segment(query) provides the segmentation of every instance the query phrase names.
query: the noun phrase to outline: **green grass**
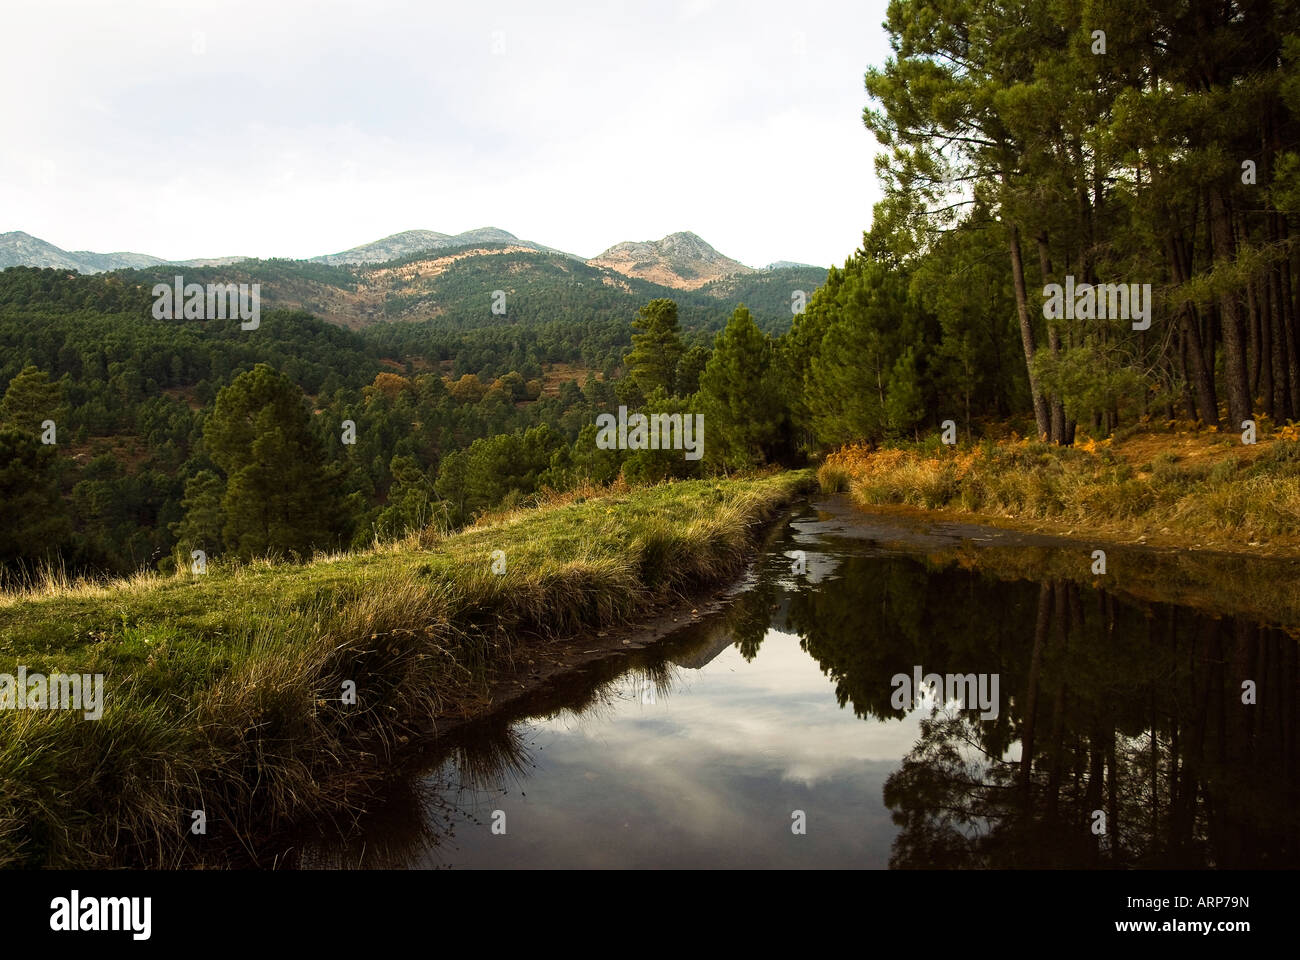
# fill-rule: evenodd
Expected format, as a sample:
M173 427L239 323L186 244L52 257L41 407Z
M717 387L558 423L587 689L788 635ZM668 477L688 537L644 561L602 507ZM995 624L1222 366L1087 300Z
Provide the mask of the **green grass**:
M762 478L683 482L589 497L578 494L537 509L504 513L448 538L431 531L370 552L324 557L303 565L210 566L207 574L143 575L106 584L66 583L53 576L22 592L0 595L0 671L104 673L107 704L98 722L67 710L0 711L0 865L98 866L117 865L181 866L207 860L233 841L244 844L306 818L345 817L358 810L388 773L402 744L429 732L434 718L486 710L489 679L532 645L645 616L655 603L729 580L739 573L761 527L812 481L807 471ZM188 832L195 809L206 811L208 835ZM493 550L505 552L505 574L492 573ZM345 681L355 682L357 704L341 702Z

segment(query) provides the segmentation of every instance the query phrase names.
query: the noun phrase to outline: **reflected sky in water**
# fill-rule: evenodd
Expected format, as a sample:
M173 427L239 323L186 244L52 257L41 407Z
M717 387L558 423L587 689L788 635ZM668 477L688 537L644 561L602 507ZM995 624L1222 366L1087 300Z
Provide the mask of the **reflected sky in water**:
M651 647L589 665L510 707L443 738L422 774L408 778L346 838L295 844L279 863L307 867L524 868L781 867L792 868L1291 867L1300 865L1296 640L1274 625L1162 601L1147 577L1139 594L1054 572L1089 566L1090 554L1074 546L966 527L911 529L856 514L840 498L799 507L766 545L743 589L723 609ZM900 709L891 702L893 675L918 667L936 673L997 673L1001 706L996 719L951 704ZM1258 682L1258 705L1241 705L1241 677ZM805 553L806 572L793 575L791 554ZM792 832L794 810L804 812L806 834ZM1106 834L1091 831L1098 810L1106 814Z
M671 692L649 694L634 677L614 688L610 704L579 717L569 714L527 724L526 738L535 764L524 781L506 792L469 791L457 801L474 808L484 825L458 832L456 841L431 853L428 865L599 867L886 867L895 830L882 799L884 781L919 734L917 717L865 724L839 706L829 681L792 635L769 629L754 660L748 663L735 647L728 647L701 669L675 668ZM489 819L493 809L506 811L506 835L491 835ZM806 813L807 834L792 833L794 810Z

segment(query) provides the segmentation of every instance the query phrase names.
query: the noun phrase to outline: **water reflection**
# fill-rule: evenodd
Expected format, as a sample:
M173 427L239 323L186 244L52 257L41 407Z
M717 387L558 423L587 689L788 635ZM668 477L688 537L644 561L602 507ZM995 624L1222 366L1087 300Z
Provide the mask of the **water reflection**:
M766 551L746 590L723 613L685 629L652 651L605 661L445 740L427 770L345 834L348 839L298 842L277 861L300 866L501 867L1295 867L1297 862L1296 640L1280 627L1152 599L1149 576L1140 596L1066 577L1027 580L993 549L974 559L962 552L967 539L914 538L806 509ZM902 710L891 704L891 677L920 665L928 672L998 674L1001 699L996 719L949 705ZM807 573L794 575L787 553L804 550ZM807 834L792 833L795 810L806 816ZM1243 704L1244 682L1254 682L1254 704ZM1025 545L1009 547L1023 567Z

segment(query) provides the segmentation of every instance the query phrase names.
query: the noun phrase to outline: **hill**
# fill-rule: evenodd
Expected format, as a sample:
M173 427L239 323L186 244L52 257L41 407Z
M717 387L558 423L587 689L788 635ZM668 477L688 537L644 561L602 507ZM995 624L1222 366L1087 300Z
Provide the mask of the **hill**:
M588 261L589 265L601 267L674 289L692 290L723 277L755 273L754 269L723 255L693 232L677 232L656 241L618 243Z
M383 323L410 322L443 332L529 327L553 323L617 323L624 329L639 307L651 299L665 297L677 300L686 329L719 330L738 302L747 304L762 327L777 333L790 325L792 291L802 290L809 295L825 280L825 271L818 268L754 271L715 280L692 289L678 289L520 242L484 243L419 252L378 264L338 266L316 261L248 260L218 268L191 267L185 272L187 282L260 283L263 309L305 310L330 323L357 330ZM124 280L148 285L169 281L174 272L172 264L121 273ZM504 313L493 313L494 291L504 292Z
M337 253L309 258L313 262L335 265L360 265L386 263L421 253L486 244L506 244L534 251L555 253L578 259L572 255L529 241L522 240L507 231L493 227L484 227L453 235L426 230L409 230Z
M48 267L74 270L80 273L95 273L124 268L137 268L164 263L160 258L131 252L99 253L87 251L66 251L48 242L21 231L0 234L0 269L16 266Z
M491 292L502 289L512 301L512 319L532 320L561 306L550 288L576 286L564 303L587 313L613 308L628 314L647 299L664 296L694 303L710 317L718 312L715 300L747 303L760 319L781 327L787 319L793 290L809 292L824 280L824 269L782 261L759 271L722 254L694 233L678 232L657 241L618 243L591 260L520 238L500 228L484 227L453 235L427 230L409 230L342 251L301 260L225 256L173 261L141 253L69 252L20 230L0 235L0 270L12 266L45 267L87 274L139 270L136 282L170 282L182 267L191 283L259 282L266 305L308 310L331 323L357 329L379 321L444 319L443 326L472 327L481 321ZM692 292L703 293L703 299L683 296Z

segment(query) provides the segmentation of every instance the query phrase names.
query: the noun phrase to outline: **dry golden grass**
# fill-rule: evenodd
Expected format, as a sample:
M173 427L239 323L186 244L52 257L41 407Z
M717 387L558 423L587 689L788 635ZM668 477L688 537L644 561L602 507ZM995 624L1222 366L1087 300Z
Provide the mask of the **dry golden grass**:
M829 455L817 476L824 491L846 491L861 505L899 504L930 510L953 511L987 519L1105 531L1118 536L1175 538L1196 546L1256 549L1267 543L1276 551L1300 553L1300 445L1292 428L1282 428L1247 446L1231 435L1189 431L1137 432L1114 441L1087 441L1074 448L1060 448L1024 440L955 447L929 445L873 451L858 445Z

